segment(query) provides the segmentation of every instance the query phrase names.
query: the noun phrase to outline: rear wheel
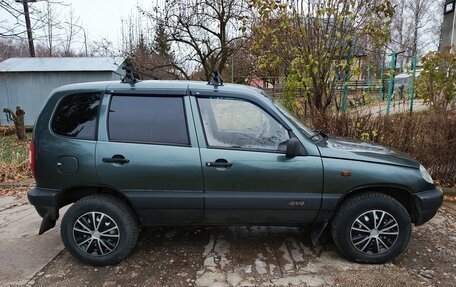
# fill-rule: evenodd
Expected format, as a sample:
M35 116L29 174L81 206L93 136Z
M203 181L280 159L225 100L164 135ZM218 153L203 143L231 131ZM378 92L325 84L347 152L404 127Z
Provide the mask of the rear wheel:
M119 262L127 256L135 245L138 236L139 230L138 224L132 211L126 203L115 197L108 195L91 195L83 198L76 202L66 213L62 220L61 227L61 234L62 240L66 248L71 255L82 262L97 266L111 265Z
M332 233L333 239L340 252L347 258L353 261L367 263L384 263L389 261L401 254L406 247L410 238L411 230L411 220L405 208L397 201L393 198L387 195L379 193L365 193L353 197L342 203L335 215L332 224Z

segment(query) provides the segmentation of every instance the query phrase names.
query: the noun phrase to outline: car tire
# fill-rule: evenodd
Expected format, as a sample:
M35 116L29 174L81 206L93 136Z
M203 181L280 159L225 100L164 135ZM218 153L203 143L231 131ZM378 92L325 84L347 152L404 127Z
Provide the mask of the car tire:
M139 232L139 227L135 216L131 209L125 202L120 199L110 195L90 195L79 200L72 205L62 219L61 228L61 235L64 245L70 254L79 261L96 266L103 266L116 264L123 260L131 251L136 243Z
M335 244L344 257L352 261L364 263L377 264L385 263L399 256L405 249L409 241L411 233L411 220L409 214L402 204L393 198L385 194L379 193L364 193L355 196L343 202L337 210L332 221L331 230L332 236Z

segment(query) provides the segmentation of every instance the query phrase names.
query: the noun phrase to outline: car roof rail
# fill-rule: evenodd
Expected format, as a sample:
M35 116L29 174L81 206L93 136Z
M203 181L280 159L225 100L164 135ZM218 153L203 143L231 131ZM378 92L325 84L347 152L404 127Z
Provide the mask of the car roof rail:
M220 75L218 71L213 71L208 82L208 85L219 86L223 86L223 80Z

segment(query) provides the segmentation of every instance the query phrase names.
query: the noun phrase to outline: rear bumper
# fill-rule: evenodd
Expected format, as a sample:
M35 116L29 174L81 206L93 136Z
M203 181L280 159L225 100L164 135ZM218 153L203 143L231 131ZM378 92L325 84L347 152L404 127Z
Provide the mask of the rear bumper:
M442 204L443 200L443 193L439 188L435 188L430 190L419 192L414 194L414 198L417 209L418 217L415 223L417 225L421 225L430 220L437 213L438 209Z
M34 206L38 213L43 219L40 227L39 234L41 234L50 229L54 227L57 220L59 216L59 209L58 200L59 190L35 187L27 192L27 196L30 203Z

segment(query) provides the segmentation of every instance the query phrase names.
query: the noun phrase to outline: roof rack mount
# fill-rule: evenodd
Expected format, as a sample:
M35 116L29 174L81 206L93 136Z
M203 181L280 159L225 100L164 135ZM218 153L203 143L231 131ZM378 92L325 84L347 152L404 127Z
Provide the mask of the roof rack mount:
M208 85L219 86L223 86L223 80L220 75L218 71L213 71L208 82Z
M126 71L125 75L122 79L121 82L124 83L128 83L132 84L137 82L138 80L135 76L133 71L134 70L128 67L122 67L122 69Z

